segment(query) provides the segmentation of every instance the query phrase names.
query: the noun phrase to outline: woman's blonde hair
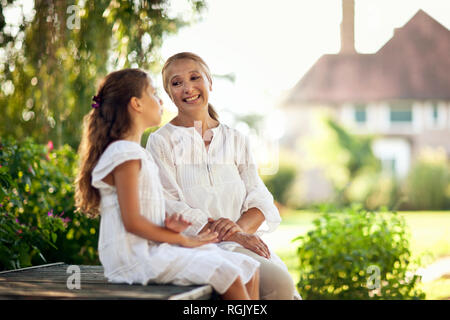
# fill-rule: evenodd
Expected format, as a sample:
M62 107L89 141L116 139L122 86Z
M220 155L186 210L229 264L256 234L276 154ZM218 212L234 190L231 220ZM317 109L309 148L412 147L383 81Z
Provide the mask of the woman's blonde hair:
M75 183L75 205L78 211L83 213L91 217L97 217L99 213L100 195L99 190L91 186L92 172L100 157L110 143L122 138L132 126L131 118L128 109L128 103L132 97L141 98L144 91L150 83L147 73L139 69L125 69L108 74L102 82L94 98L97 103L94 107L83 119L83 132L81 141L78 152L80 159L79 171Z
M166 75L166 71L169 65L174 62L178 60L185 59L189 59L194 61L200 65L204 72L211 85L212 81L211 73L208 66L202 58L195 54L190 52L182 52L174 55L167 59L162 69L163 85L165 90L167 94L171 97L169 86L169 82ZM214 120L218 121L219 117L213 106L208 102L208 113Z

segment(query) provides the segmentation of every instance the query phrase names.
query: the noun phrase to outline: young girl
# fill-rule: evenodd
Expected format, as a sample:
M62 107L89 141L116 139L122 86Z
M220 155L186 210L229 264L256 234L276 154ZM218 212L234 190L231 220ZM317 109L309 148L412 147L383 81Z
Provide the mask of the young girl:
M141 137L145 129L160 124L162 111L160 99L157 95L150 79L146 73L138 69L125 69L108 74L100 86L97 94L93 99L92 109L84 120L84 130L79 152L81 163L76 183L76 205L78 210L93 217L101 215L101 221L98 247L100 260L104 268L105 276L112 282L140 283L144 285L150 282L184 285L209 283L225 299L258 299L259 283L259 263L247 256L222 250L212 243L217 241L217 234L208 230L195 236L187 236L181 233L191 225L179 213L166 217L163 190L158 177L158 169L150 153L140 146Z

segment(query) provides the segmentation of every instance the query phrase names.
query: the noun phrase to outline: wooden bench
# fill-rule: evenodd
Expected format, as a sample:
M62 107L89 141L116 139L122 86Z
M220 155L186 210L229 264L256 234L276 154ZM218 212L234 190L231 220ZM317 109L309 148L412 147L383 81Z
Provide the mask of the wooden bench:
M82 265L78 266L80 271L80 289L73 288L69 290L68 281L69 277L75 273L68 271L69 265L61 262L32 267L0 272L0 299L110 299L181 300L204 300L218 298L210 285L198 285L188 286L166 285L150 284L145 286L138 284L118 284L108 282L103 273L103 267L96 265Z

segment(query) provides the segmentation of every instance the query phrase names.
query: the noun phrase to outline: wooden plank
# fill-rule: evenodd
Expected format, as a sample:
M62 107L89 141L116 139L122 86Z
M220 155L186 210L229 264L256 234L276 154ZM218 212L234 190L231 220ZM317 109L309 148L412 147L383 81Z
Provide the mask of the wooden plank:
M57 263L59 264L44 265L42 269L37 269L38 267L25 268L14 270L0 274L0 282L5 281L16 281L39 282L59 282L66 283L70 274L66 272L69 265L62 263ZM108 283L108 280L104 277L103 268L102 266L79 266L80 270L80 280L84 283Z
M131 285L127 284L110 283L104 276L102 266L90 266L80 265L80 289L69 289L66 282L72 273L67 273L68 264L60 263L46 265L7 271L0 273L0 299L160 299L184 300L205 299L210 299L213 293L212 287L208 285L194 286L184 286L152 284L145 286L138 284Z
M178 299L188 299L190 295L180 296L180 295L196 289L195 287L187 287L163 285L154 285L148 286L121 284L108 284L103 286L99 286L94 284L81 284L81 289L68 289L65 284L58 285L46 283L10 282L5 282L0 284L0 297L24 299L110 299L152 299L164 300L171 299L173 295ZM207 294L207 292L200 292L202 294L194 297L198 299Z
M211 286L207 285L205 285L194 289L170 296L168 299L171 300L206 300L210 298L213 293L213 290Z

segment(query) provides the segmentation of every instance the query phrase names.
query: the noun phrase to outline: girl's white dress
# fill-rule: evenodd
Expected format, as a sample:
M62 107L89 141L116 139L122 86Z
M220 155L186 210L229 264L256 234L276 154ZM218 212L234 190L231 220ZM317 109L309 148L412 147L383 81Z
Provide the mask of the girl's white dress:
M162 283L172 283L180 285L205 284L211 284L219 294L223 294L239 275L244 283L248 282L259 266L259 262L244 255L220 249L214 243L195 248L185 248L180 246L154 242L137 236L126 231L123 224L117 195L116 188L102 181L117 166L129 160L137 159L141 161L141 168L139 176L139 194L141 214L157 225L164 226L165 210L163 191L158 174L158 168L155 164L151 154L137 143L123 140L119 140L110 144L101 156L92 173L92 185L99 190L101 195L100 212L101 216L98 248L100 260L104 268L105 277L112 282L139 283L144 285L149 282Z

